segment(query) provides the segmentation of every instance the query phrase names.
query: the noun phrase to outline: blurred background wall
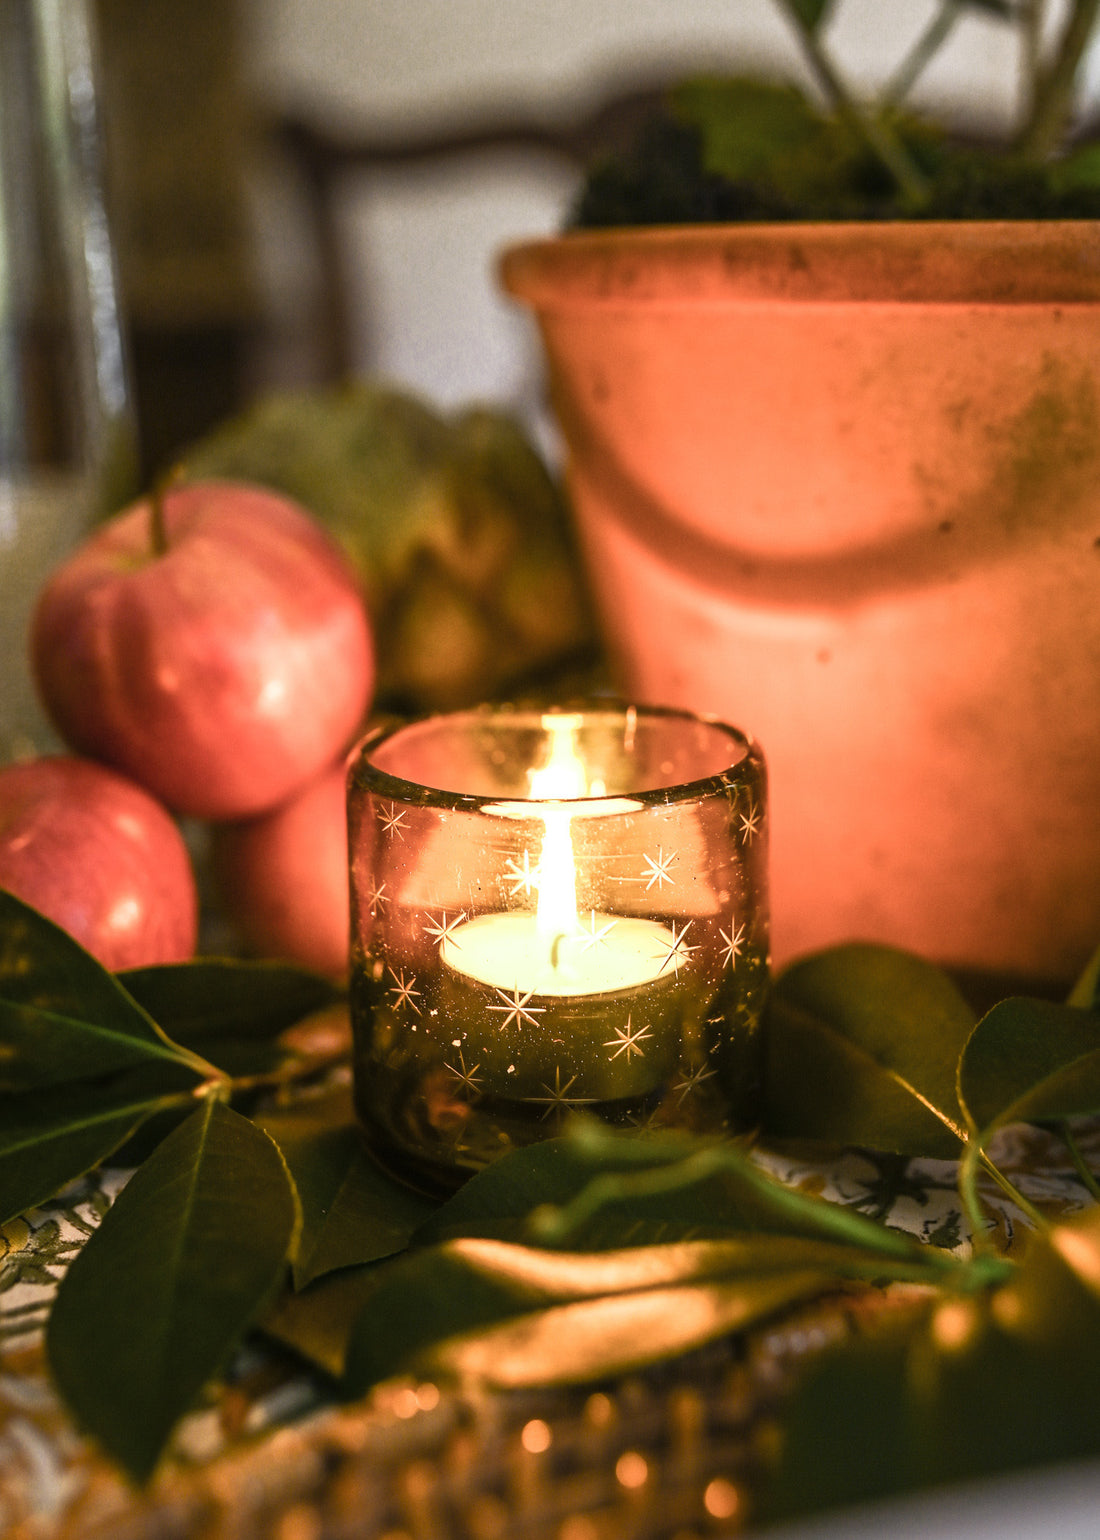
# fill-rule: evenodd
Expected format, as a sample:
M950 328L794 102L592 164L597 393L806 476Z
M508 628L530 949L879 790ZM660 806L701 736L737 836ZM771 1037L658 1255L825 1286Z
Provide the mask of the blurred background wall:
M576 162L549 147L511 145L432 157L408 155L410 145L524 119L563 132L614 93L644 91L691 71L723 68L803 79L802 59L778 6L767 0L204 0L100 0L109 179L124 294L133 332L136 391L147 469L160 466L194 435L259 390L320 379L344 366L389 377L448 405L488 397L539 421L543 384L529 324L495 291L494 255L508 241L561 228L582 175ZM914 96L915 104L948 109L980 127L1004 126L1014 112L1016 38L995 20L975 14L962 21ZM934 12L933 0L837 0L826 40L850 76L871 90ZM331 223L317 224L317 160L336 146L338 163L324 171ZM330 286L334 259L343 275L334 363Z

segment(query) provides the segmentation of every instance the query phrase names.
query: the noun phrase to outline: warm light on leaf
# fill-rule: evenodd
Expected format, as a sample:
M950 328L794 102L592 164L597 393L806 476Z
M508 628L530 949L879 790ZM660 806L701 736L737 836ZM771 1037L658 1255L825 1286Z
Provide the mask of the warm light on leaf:
M736 1284L717 1283L606 1296L545 1309L429 1350L417 1367L500 1388L578 1383L622 1373L692 1349L729 1331L742 1328L799 1300L821 1295L831 1284L828 1275L799 1272L741 1280Z

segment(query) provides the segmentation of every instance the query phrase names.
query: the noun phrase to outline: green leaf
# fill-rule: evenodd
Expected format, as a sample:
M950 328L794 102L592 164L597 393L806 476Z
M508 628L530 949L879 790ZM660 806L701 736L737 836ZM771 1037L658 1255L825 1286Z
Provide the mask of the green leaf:
M1069 1005L1085 1010L1100 1011L1100 946L1092 956L1074 987L1067 1001Z
M1100 1263L1100 1210L1032 1240L1023 1263L999 1289L970 1299L943 1297L871 1340L849 1342L822 1362L796 1388L782 1442L782 1457L764 1499L762 1518L777 1519L922 1486L1055 1460L1095 1455L1100 1443L1100 1400L1095 1393L1100 1366L1100 1299L1096 1298Z
M983 1144L995 1129L1011 1122L1052 1120L1100 1112L1100 1018L1093 1012L1038 999L1014 998L998 1003L976 1024L959 1063L959 1090L966 1114Z
M977 1187L978 1170L985 1150L997 1130L1012 1123L1063 1120L1100 1111L1100 1017L1096 1013L1043 1000L1013 997L994 1006L975 1027L959 1063L959 1095L974 1134L960 1164L958 1186L976 1235L980 1233L981 1211ZM1027 1202L1017 1195L1018 1204L1028 1213Z
M623 1371L696 1346L724 1332L744 1326L792 1302L861 1281L896 1279L931 1281L942 1267L950 1270L961 1287L972 1287L970 1266L914 1244L889 1258L858 1246L756 1232L734 1238L593 1252L549 1251L492 1239L466 1238L405 1256L383 1272L355 1326L346 1351L345 1385L353 1394L400 1370L445 1372L495 1385L526 1385L574 1382Z
M813 170L829 170L824 161L833 132L798 89L755 80L709 76L692 79L677 85L670 94L670 106L678 119L697 128L702 136L703 163L706 171L734 182L766 183L783 191Z
M0 889L0 1092L24 1091L83 1080L158 1061L171 1065L195 1063L192 1055L175 1046L111 974L59 927L9 893Z
M948 1158L956 1157L967 1135L954 1080L959 1056L975 1024L975 1015L943 971L909 954L883 946L855 943L821 952L792 965L776 980L766 1041L764 1133L775 1137L819 1140L909 1154Z
M385 1275L386 1269L379 1264L346 1268L324 1276L298 1292L284 1290L258 1324L262 1331L338 1380L345 1370L347 1345L353 1329Z
M187 1410L276 1288L296 1238L297 1208L284 1163L272 1140L218 1101L210 1098L189 1120L174 1131L135 1174L73 1264L58 1290L48 1326L47 1347L55 1382L76 1419L136 1481L145 1481L151 1474L178 1418Z
M191 1101L190 1095L142 1094L129 1087L115 1087L92 1098L83 1087L67 1087L16 1097L0 1097L0 1224L43 1202L116 1151L143 1122L180 1100Z
M171 1038L189 1046L201 1046L204 1052L212 1040L248 1038L271 1039L312 1013L343 999L342 992L330 981L307 970L283 963L226 959L201 959L191 962L126 970L118 975L119 981Z
M409 1255L388 1267L354 1328L346 1353L345 1390L353 1396L399 1371L445 1368L499 1384L484 1340L472 1352L470 1340L444 1355L440 1345L551 1309L553 1328L536 1365L528 1361L524 1383L554 1383L567 1363L566 1379L590 1378L616 1367L624 1345L619 1332L604 1338L585 1330L583 1351L566 1356L566 1333L556 1329L566 1323L552 1306L599 1300L601 1328L610 1330L617 1309L630 1316L631 1363L647 1362L700 1342L799 1297L823 1291L831 1278L807 1268L747 1276L737 1290L739 1320L732 1321L730 1304L718 1311L706 1291L688 1305L686 1283L707 1278L719 1267L712 1248L724 1243L698 1243L595 1254L547 1252L493 1240L467 1239ZM677 1309L669 1309L668 1290L677 1293Z
M527 1239L545 1245L598 1249L754 1232L803 1237L854 1246L877 1258L924 1264L943 1255L908 1236L878 1224L851 1209L799 1193L772 1178L736 1146L684 1136L629 1136L582 1122L573 1135L508 1154L474 1178L416 1232L416 1244L459 1236Z
M619 1135L578 1119L571 1134L512 1151L471 1178L416 1231L415 1244L427 1245L463 1235L520 1240L527 1236L531 1212L540 1206L567 1204L598 1174L653 1168L673 1164L698 1151L704 1142L685 1135ZM683 1216L677 1213L674 1232L649 1233L645 1238L650 1241L684 1238Z
M341 1091L287 1110L272 1111L257 1118L258 1125L279 1145L294 1180L302 1209L302 1227L293 1267L294 1286L299 1290L323 1274L336 1269L371 1262L403 1250L417 1227L434 1212L437 1204L391 1179L366 1153L354 1114L349 1090Z
M800 1271L740 1279L603 1296L524 1315L441 1343L413 1362L423 1372L504 1388L581 1384L619 1375L695 1349L729 1332L743 1330L795 1304L819 1296L833 1284L829 1276Z

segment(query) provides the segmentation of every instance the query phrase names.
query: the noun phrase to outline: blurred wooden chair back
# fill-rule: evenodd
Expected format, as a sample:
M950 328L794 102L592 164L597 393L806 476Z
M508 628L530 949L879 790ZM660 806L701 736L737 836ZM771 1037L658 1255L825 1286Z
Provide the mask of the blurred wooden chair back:
M289 161L303 191L308 230L318 274L318 310L313 331L317 377L322 381L338 381L363 368L364 360L356 355L353 295L362 303L364 262L369 270L370 254L351 250L339 213L350 179L381 169L416 168L472 155L509 150L533 151L563 160L581 172L597 156L625 145L660 101L666 85L646 82L613 89L594 107L572 121L556 121L517 111L472 120L468 118L401 135L336 130L292 113L279 117L272 128L276 147Z

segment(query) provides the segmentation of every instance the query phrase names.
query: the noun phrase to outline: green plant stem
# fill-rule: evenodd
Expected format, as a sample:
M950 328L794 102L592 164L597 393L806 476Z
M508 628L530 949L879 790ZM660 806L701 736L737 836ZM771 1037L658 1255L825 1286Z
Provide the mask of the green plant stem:
M972 1139L964 1151L959 1167L958 1186L960 1197L971 1232L973 1244L977 1250L992 1250L991 1242L986 1237L984 1212L977 1192L975 1167L980 1166L1036 1229L1046 1229L1046 1221L1042 1215L990 1159L983 1148Z
M1078 67L1100 10L1100 0L1074 0L1055 59L1038 77L1029 115L1018 141L1017 150L1027 160L1044 161L1057 151L1064 136L1071 111Z
M895 105L903 101L917 80L953 30L961 14L961 0L944 0L927 27L884 87L881 98L884 103Z
M1059 1134L1065 1144L1076 1171L1084 1185L1096 1202L1100 1202L1100 1184L1088 1166L1076 1139L1068 1122L1064 1121L1059 1124Z
M931 185L903 144L882 119L867 113L850 93L813 32L801 18L791 0L777 0L795 29L807 61L815 78L830 100L836 113L876 156L894 180L907 203L918 208L928 200Z

